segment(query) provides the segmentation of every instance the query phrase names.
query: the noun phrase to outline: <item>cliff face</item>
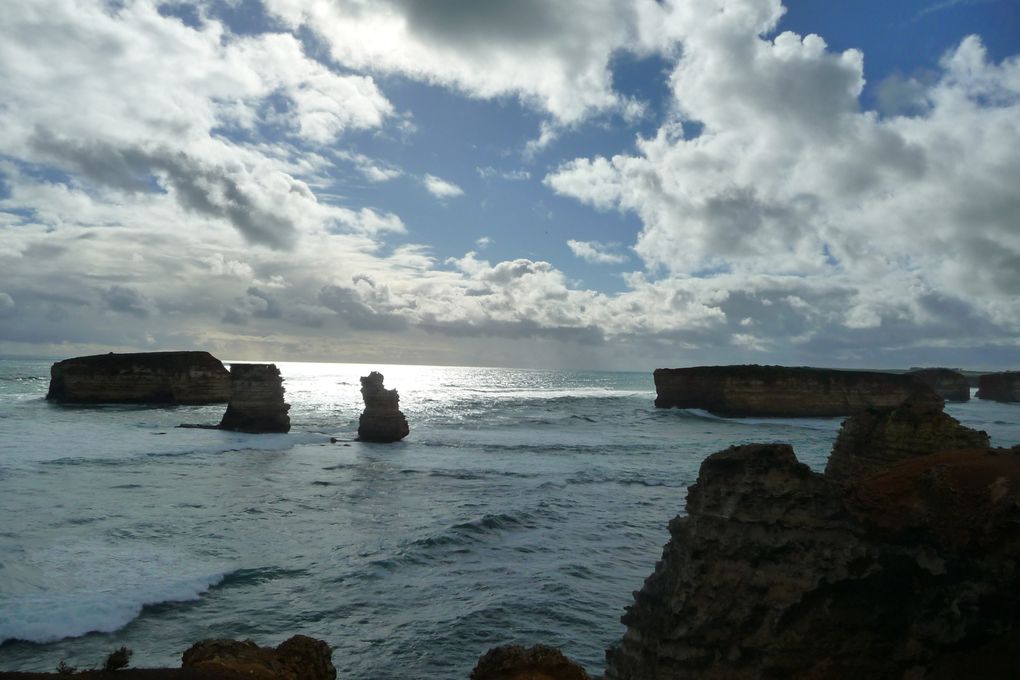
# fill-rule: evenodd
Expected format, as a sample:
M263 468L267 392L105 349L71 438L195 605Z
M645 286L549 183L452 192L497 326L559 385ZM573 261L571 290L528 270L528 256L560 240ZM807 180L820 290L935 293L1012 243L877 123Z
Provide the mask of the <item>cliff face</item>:
M1003 372L983 375L979 379L979 387L976 397L981 399L1005 402L1020 402L1020 372Z
M358 436L360 440L372 442L387 443L399 441L409 434L409 427L405 418L399 408L399 396L396 390L388 390L383 387L383 375L374 371L368 376L361 377L362 391L365 408L359 420Z
M230 392L230 376L223 364L208 352L188 351L118 354L113 353L68 359L55 363L51 368L51 380L46 399L64 403L138 403L161 404L206 404L227 402Z
M912 394L923 393L936 397L928 387L908 376L869 372L774 366L743 365L739 366L716 366L673 369L655 369L654 374L657 396L655 403L656 407L698 408L723 416L806 417L831 417L847 415L864 408L897 406Z
M229 404L218 428L253 433L288 432L290 428L290 421L288 413L290 406L284 402L284 391L280 372L274 364L232 364L230 369L231 391Z
M931 368L911 371L907 374L921 381L933 390L944 399L952 401L970 401L970 384L968 379L960 372L945 368Z
M933 678L954 659L967 658L969 677L1012 677L990 674L1005 666L1014 674L1020 667L1008 641L1020 632L1020 534L1020 450L973 449L932 453L889 446L901 433L946 431L958 441L986 441L981 433L940 421L928 428L921 413L859 416L880 426L853 425L843 428L866 434L844 441L843 457L864 457L844 467L853 484L813 472L797 461L789 445L737 446L706 458L688 496L688 516L673 519L663 556L622 619L628 628L620 643L607 652L606 680L660 680L686 678ZM871 454L871 441L889 454L885 466Z

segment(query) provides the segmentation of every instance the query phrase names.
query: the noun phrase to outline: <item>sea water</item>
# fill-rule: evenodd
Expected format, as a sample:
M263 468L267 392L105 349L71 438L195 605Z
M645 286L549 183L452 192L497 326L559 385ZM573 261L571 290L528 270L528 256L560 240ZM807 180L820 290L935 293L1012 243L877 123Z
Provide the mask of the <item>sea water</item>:
M182 423L217 423L223 407L60 406L45 401L50 362L0 361L0 641L0 670L53 670L60 661L87 668L121 645L133 648L135 666L179 666L181 652L198 640L211 637L248 638L272 646L299 632L328 641L340 679L465 679L479 656L492 646L510 643L555 645L597 674L603 667L603 650L623 634L619 618L661 555L669 519L683 512L686 492L706 455L736 443L788 442L812 469L823 469L841 419L722 419L697 411L655 409L651 373L575 372L480 368L281 363L292 423L291 433L257 435L175 427ZM401 443L383 445L354 442L361 405L359 375L383 371L387 387L398 388L412 434ZM1020 405L974 401L946 406L963 423L988 431L997 446L1020 442Z

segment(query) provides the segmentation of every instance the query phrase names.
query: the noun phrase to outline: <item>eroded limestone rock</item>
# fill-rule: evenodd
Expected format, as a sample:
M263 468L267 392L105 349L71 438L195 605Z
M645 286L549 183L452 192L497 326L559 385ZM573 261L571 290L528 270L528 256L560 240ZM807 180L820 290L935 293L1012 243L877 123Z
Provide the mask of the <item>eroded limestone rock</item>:
M1020 402L1020 372L1002 372L983 375L979 377L979 387L976 396L980 399L1004 402Z
M405 418L399 408L399 396L396 389L387 390L383 386L384 377L381 373L373 371L369 376L361 377L361 392L366 406L359 420L358 436L361 441L386 443L399 441L409 434L409 427Z
M275 364L232 364L230 369L231 393L227 409L218 427L223 429L254 433L288 432L290 428L289 405L285 403L281 374Z
M325 642L301 635L296 635L283 642L277 648L260 647L251 640L210 639L198 642L183 653L182 668L188 668L241 676L255 680L336 680L336 671L331 660L331 649Z
M528 648L518 645L508 645L491 649L482 656L470 676L470 680L590 680L590 677L582 667L568 658L561 652L555 648L539 645Z
M928 368L926 369L912 370L907 374L926 384L944 399L951 401L970 401L970 385L967 377L958 371L946 368Z

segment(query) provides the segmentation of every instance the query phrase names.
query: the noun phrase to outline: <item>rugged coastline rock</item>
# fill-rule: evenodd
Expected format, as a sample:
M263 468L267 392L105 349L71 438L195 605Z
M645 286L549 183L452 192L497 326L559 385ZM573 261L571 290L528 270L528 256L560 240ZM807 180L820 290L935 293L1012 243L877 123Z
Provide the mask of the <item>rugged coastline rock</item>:
M655 405L661 408L671 407L704 409L715 415L737 417L757 416L768 417L832 417L849 415L864 408L897 406L914 393L933 394L929 387L909 376L874 372L777 366L737 365L733 366L711 366L654 370L654 378L657 394Z
M914 432L921 442L936 442L941 431L955 443L987 442L985 435L936 417L942 413L916 402L885 412L867 412L847 420L842 438L843 478L815 473L798 461L788 444L736 446L706 458L687 498L687 514L669 522L671 538L655 568L623 618L628 629L620 643L607 652L606 680L750 678L944 678L944 668L967 661L970 677L1014 677L1020 666L1010 643L1020 630L1020 449L976 448L938 452L904 442Z
M226 403L230 394L230 376L223 364L209 353L202 351L182 351L180 352L112 353L67 359L56 363L51 368L51 379L46 399L62 403L96 404L101 403L190 404Z
M1020 402L1020 371L1014 372L1004 372L981 375L979 379L979 388L976 394L977 398L987 400L1003 402Z
M230 368L231 393L227 409L218 427L222 429L253 433L286 433L290 430L289 405L284 402L284 390L280 372L275 364L232 364Z
M958 371L946 368L927 368L925 369L911 370L907 374L923 382L945 400L962 402L970 400L970 382L966 376Z
M331 660L331 648L326 642L301 635L295 635L274 648L260 647L251 640L239 641L228 639L215 639L200 641L184 652L182 658L182 668L234 673L255 680L336 680L336 671Z
M539 645L528 648L517 645L508 645L491 649L482 656L469 676L470 680L590 680L590 677L582 667L568 658L555 648Z
M362 386L361 391L366 406L359 420L358 437L361 441L387 443L399 441L409 434L409 427L405 418L399 408L399 396L396 389L387 390L383 386L384 377L380 372L372 371L369 376L360 377Z

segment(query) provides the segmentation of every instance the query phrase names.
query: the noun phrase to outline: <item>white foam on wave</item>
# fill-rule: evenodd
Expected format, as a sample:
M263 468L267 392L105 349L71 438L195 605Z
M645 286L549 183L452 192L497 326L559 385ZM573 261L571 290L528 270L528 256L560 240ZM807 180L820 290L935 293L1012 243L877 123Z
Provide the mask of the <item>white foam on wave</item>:
M843 417L801 418L779 417L729 417L719 416L702 409L679 409L682 413L699 418L720 421L739 425L758 426L783 426L809 430L826 431L837 431L844 419Z
M45 643L95 632L113 632L123 627L139 616L144 606L162 603L195 600L211 587L222 581L227 571L225 564L203 560L159 545L134 542L122 545L90 540L49 546L36 550L29 549L15 562L5 558L0 574L0 642L11 639Z

